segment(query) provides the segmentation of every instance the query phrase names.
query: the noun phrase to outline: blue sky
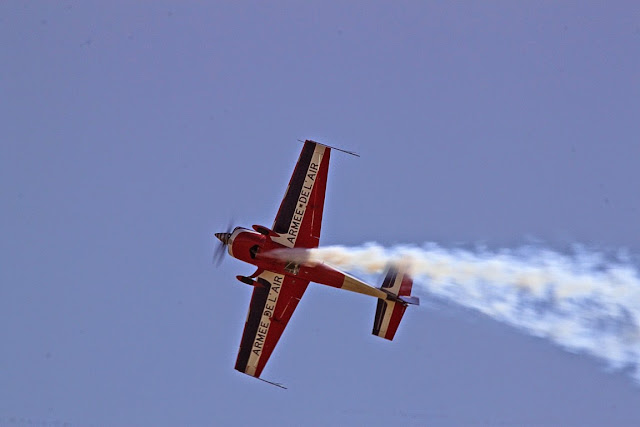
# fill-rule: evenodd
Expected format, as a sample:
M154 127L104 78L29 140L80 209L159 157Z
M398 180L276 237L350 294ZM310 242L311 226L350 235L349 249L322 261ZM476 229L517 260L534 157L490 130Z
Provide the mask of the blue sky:
M0 4L0 192L2 199L0 258L0 424L55 423L77 425L353 424L482 425L638 425L640 389L625 372L608 372L603 361L571 353L452 304L431 303L409 310L392 344L371 335L375 300L311 284L263 375L288 385L286 392L233 371L251 290L234 277L254 271L230 258L218 270L211 265L215 231L223 231L231 217L240 225L271 224L302 145L295 140L309 138L361 153L361 159L334 152L330 171L321 244L357 245L371 240L383 244L436 242L444 246L515 247L534 240L563 252L576 243L607 252L626 249L637 263L640 244L639 210L640 8L633 2L558 4L550 2L272 2L10 2Z

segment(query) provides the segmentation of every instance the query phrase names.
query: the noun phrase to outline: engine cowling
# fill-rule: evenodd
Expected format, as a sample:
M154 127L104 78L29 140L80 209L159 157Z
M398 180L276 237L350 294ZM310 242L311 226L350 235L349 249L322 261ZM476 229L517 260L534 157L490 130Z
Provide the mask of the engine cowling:
M268 228L260 225L253 225L252 228L259 233L263 235L271 238L280 236L279 234Z

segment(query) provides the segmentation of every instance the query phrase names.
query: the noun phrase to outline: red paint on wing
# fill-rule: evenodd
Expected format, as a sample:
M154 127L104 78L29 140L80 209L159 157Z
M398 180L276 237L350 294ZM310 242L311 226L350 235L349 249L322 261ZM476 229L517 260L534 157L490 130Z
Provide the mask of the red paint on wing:
M259 377L278 342L283 332L305 291L308 285L308 281L295 279L290 276L286 276L280 291L281 292L274 310L274 314L270 321L269 329L261 355L256 368L255 376Z

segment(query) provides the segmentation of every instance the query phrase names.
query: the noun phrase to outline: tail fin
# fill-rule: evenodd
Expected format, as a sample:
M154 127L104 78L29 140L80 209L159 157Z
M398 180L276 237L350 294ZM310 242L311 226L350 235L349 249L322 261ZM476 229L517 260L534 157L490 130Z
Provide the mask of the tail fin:
M410 295L413 282L412 278L406 273L406 269L396 266L390 266L387 272L381 288L390 295L386 300L378 299L377 307L374 321L373 334L392 341L408 304L419 305L419 298Z

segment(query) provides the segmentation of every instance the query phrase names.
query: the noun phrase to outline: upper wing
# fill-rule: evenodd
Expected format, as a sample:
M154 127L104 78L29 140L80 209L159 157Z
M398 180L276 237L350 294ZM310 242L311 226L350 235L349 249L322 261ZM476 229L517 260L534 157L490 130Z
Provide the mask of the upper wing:
M331 148L307 139L305 142L284 197L282 201L272 229L281 236L272 239L288 247L315 248L319 243L326 185Z
M262 371L308 285L309 281L299 279L267 271L263 271L257 278L258 284L254 289L238 355L236 362L235 369L239 371L258 378Z

